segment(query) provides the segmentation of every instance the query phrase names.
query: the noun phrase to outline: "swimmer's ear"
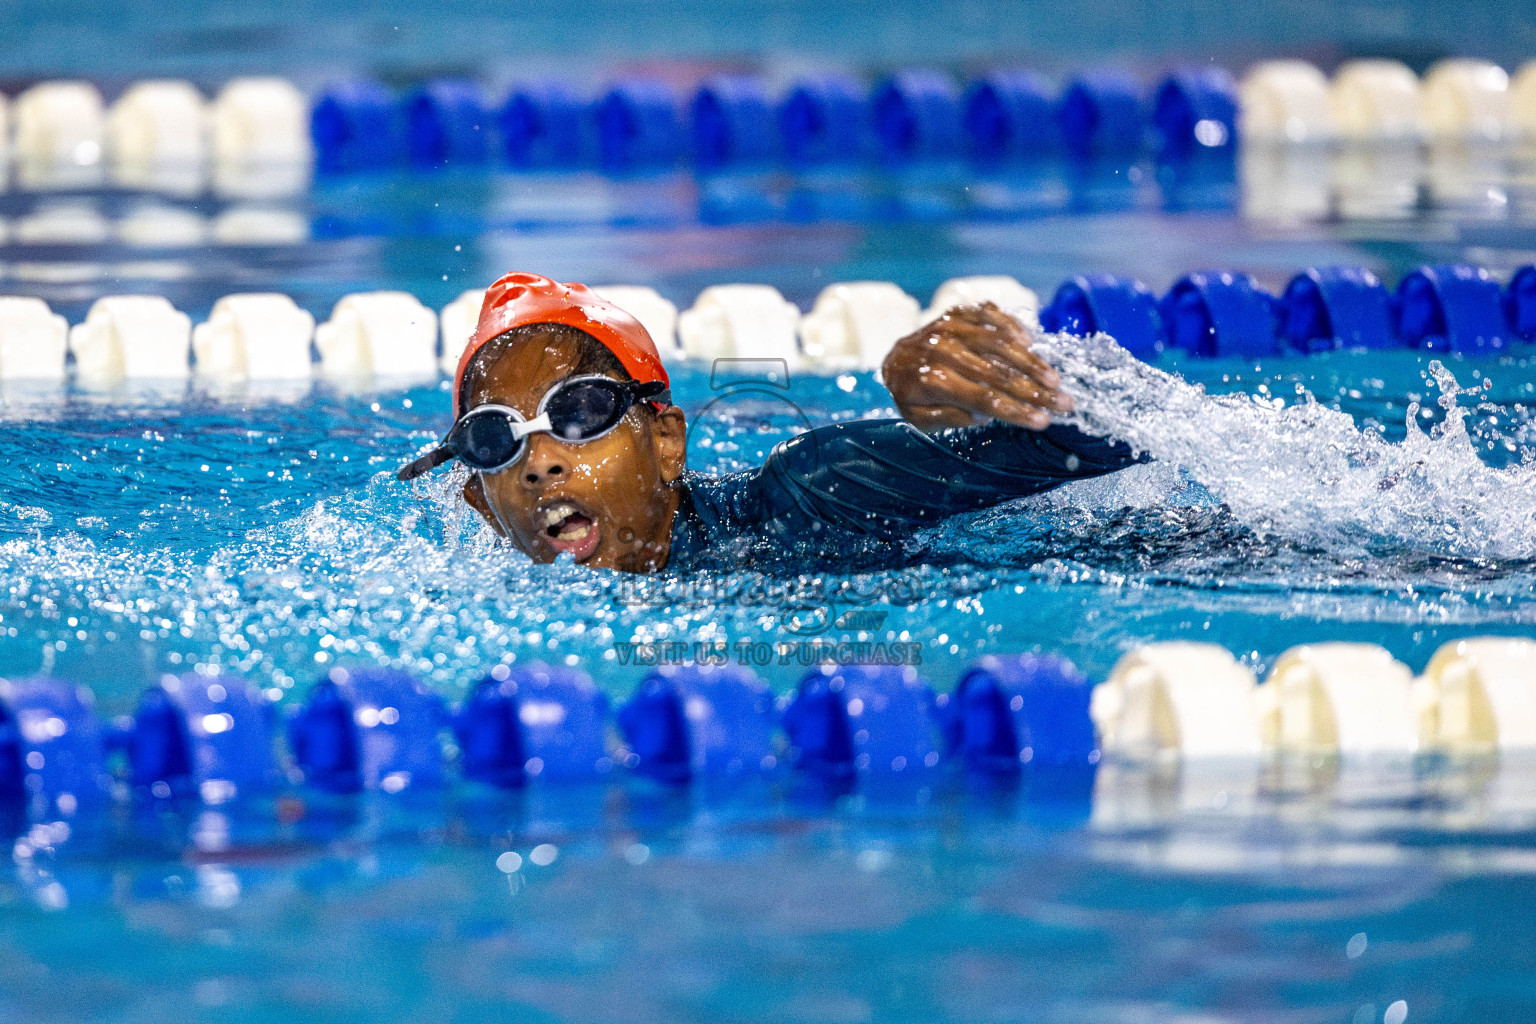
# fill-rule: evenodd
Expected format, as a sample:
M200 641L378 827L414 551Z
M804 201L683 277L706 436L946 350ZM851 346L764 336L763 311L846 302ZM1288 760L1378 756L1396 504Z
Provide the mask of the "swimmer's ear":
M683 473L686 467L687 428L684 413L674 404L654 415L654 435L656 442L662 480L669 484L676 481Z
M478 473L472 473L469 477L464 486L463 492L466 502L478 512L492 527L500 535L505 537L505 532L501 525L492 513L483 489L482 479Z

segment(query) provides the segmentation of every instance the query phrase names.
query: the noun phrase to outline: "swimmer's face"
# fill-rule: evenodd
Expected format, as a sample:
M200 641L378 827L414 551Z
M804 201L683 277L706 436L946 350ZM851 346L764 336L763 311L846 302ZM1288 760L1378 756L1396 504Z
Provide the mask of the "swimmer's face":
M679 497L673 485L685 470L685 417L675 406L658 413L636 407L607 435L583 444L568 443L547 432L531 434L523 458L498 472L473 474L465 487L465 498L494 528L537 562L548 563L564 552L587 566L635 572L652 572L666 565L672 523ZM553 333L528 336L512 344L481 372L469 392L466 408L491 403L512 407L531 420L543 395L556 383L578 373L582 347L568 336Z

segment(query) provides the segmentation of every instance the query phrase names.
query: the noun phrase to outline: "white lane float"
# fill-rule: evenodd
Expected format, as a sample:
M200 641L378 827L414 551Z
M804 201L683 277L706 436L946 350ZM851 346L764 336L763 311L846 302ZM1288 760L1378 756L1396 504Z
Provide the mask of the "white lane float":
M1342 145L1329 163L1329 177L1335 204L1339 215L1347 219L1396 219L1410 216L1418 200L1420 182L1425 170L1423 148L1417 140L1385 139L1376 141L1354 140Z
M365 376L400 377L435 376L438 370L437 351L438 322L436 314L409 293L392 291L349 294L337 303L329 320L316 328L315 341L326 375L350 378Z
M647 330L664 362L669 362L683 355L677 340L678 311L675 305L650 287L626 285L593 286L592 291L635 317Z
M53 313L46 303L37 297L0 297L0 380L33 379L61 379L65 374L68 331L68 324L64 317Z
M1504 750L1536 750L1536 641L1520 638L1477 638L1445 644L1433 655L1422 678L1430 707L1428 715L1435 746L1451 754L1476 754Z
M1331 155L1326 145L1291 144L1257 139L1247 140L1238 153L1238 171L1241 188L1243 214L1246 218L1284 223L1304 223L1326 218L1331 208L1330 176L1331 172Z
M308 187L311 177L311 165L306 162L276 163L249 163L215 162L211 169L211 182L214 193L221 198L240 200L260 200L289 199L299 195Z
M303 94L289 81L271 77L249 77L230 80L210 104L209 119L213 159L219 164L308 164L312 154L309 126L309 106Z
M1421 180L1436 207L1446 211L1474 213L1478 211L1500 216L1508 211L1508 153L1505 145L1484 137L1434 135L1424 150L1425 158Z
M19 95L14 102L13 110L15 155L22 164L43 168L65 167L84 168L99 165L103 155L105 118L101 95L94 86L84 82L55 81L38 84Z
M1168 642L1148 644L1134 649L1119 660L1104 683L1093 689L1090 708L1104 752L1132 759L1257 757L1262 752L1257 713L1257 681L1252 671L1223 647L1205 643Z
M855 368L871 369L879 367L897 340L916 329L919 324L920 307L918 301L891 282L866 281L835 284L823 289L810 312L800 319L798 327L802 349L808 362L828 369Z
M794 369L802 360L796 344L796 330L801 312L772 286L759 284L731 284L708 287L699 294L693 306L679 315L677 328L683 352L689 358L707 360L726 358L767 360L780 359Z
M476 328L485 293L485 289L472 289L464 292L440 311L441 339L441 351L439 366L443 373L451 377L456 373L458 363Z
M1510 85L1510 115L1513 128L1523 137L1528 139L1536 136L1536 60L1531 60L1523 65L1512 78Z
M1450 59L1436 63L1425 75L1421 84L1421 106L1426 129L1430 135L1444 139L1495 142L1508 137L1511 127L1511 109L1508 74L1499 66L1487 61L1468 59Z
M956 306L991 302L1007 312L1024 319L1027 326L1038 327L1040 302L1037 294L1014 278L1006 275L977 275L949 279L942 283L933 295L929 308L920 315L920 324L932 323Z
M1424 133L1419 80L1405 64L1394 60L1371 59L1346 62L1336 73L1330 91L1330 106L1336 130L1344 138L1366 141L1419 139Z
M202 95L191 83L177 80L153 80L136 83L112 105L106 120L107 147L111 160L120 169L139 171L166 165L194 167L202 164L206 157L206 104Z
M31 244L100 245L110 240L113 226L92 202L84 200L59 200L41 202L31 213L16 219L11 235L16 243Z
M309 238L309 222L300 212L254 205L241 205L229 208L213 219L209 231L214 242L223 245L285 245L301 243Z
M1325 643L1295 647L1283 653L1260 690L1261 735L1266 749L1308 755L1339 755L1412 754L1421 747L1420 703L1410 670L1379 645L1360 643Z
M315 332L315 321L311 314L297 306L290 296L273 293L249 293L225 296L214 304L208 321L196 326L191 337L199 376L220 380L260 380L308 378L312 372L311 342Z
M75 358L79 376L91 382L108 383L127 378L177 379L189 376L191 319L160 295L105 296L93 304L84 322L73 327L69 334L69 347Z
M169 248L199 246L208 240L209 225L206 219L196 211L156 203L143 205L130 210L116 225L117 237L127 245L145 248Z
M1329 96L1329 82L1316 66L1301 60L1275 60L1258 63L1247 72L1239 87L1239 133L1244 142L1295 144L1329 140L1335 131Z

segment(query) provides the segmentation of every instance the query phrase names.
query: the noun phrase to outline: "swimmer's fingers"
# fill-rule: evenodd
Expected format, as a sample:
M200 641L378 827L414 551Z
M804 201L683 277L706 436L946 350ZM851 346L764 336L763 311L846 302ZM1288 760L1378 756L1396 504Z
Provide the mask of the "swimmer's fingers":
M1027 332L1011 317L990 303L956 308L940 319L899 340L883 363L883 378L904 417L927 430L959 425L981 418L994 418L1039 430L1050 424L1048 410L1070 409L1070 401L1056 391L1057 374L1029 351Z
M1071 411L1072 403L1070 397L1055 389L1051 384L1041 380L1020 364L1018 360L996 352L956 346L945 350L940 358L973 382L1007 395L1022 403L1057 412Z
M1004 313L994 305L987 303L979 306L963 307L961 311L970 314L956 319L950 335L958 342L989 359L1012 368L1051 392L1059 394L1060 374L1031 350L1028 332L1012 317ZM1048 404L1063 411L1071 408L1070 398L1063 405L1054 401Z
M1026 336L1014 343L994 336L983 340L980 351L986 357L1009 367L1026 377L1053 394L1060 394L1061 379L1059 373L1031 350Z
M929 366L924 374L921 390L914 392L912 407L941 405L983 417L990 417L1031 429L1043 429L1051 424L1048 410L1025 398L1017 397L995 383L995 379L978 380L965 368L946 361ZM963 353L965 357L976 358L970 353Z

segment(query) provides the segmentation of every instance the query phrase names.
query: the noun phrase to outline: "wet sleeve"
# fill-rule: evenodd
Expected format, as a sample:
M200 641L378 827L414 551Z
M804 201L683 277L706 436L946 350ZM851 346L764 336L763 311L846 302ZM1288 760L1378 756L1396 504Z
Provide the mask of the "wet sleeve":
M739 493L746 518L808 520L860 533L893 538L952 516L1047 491L1070 481L1107 474L1141 461L1127 445L1086 434L1074 427L1057 425L1038 432L999 422L926 434L904 420L866 420L828 426L802 434L779 446Z

